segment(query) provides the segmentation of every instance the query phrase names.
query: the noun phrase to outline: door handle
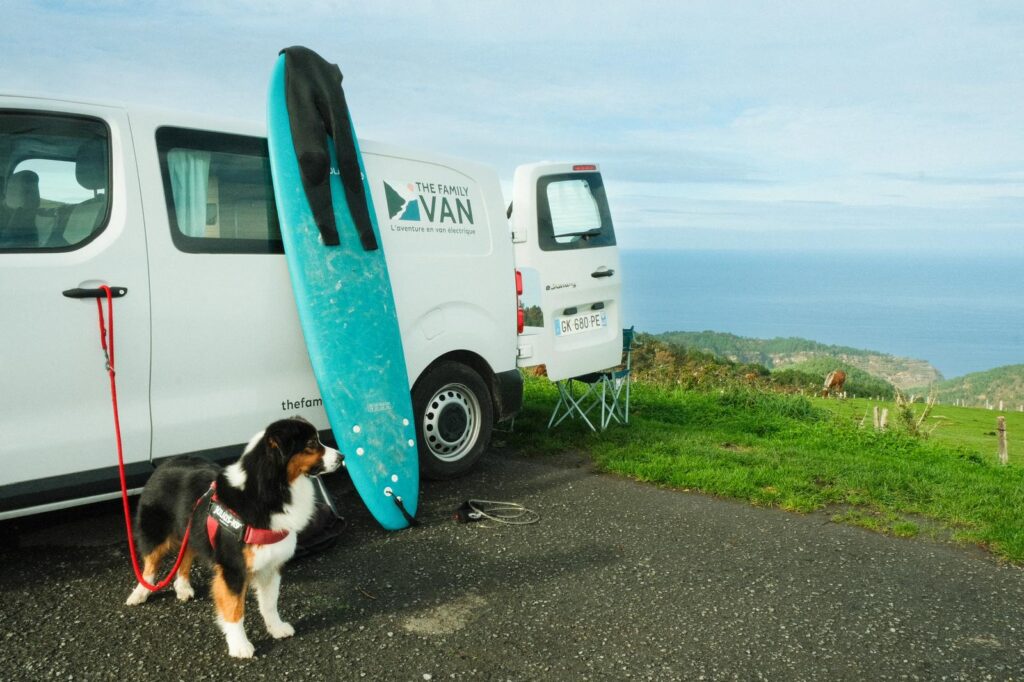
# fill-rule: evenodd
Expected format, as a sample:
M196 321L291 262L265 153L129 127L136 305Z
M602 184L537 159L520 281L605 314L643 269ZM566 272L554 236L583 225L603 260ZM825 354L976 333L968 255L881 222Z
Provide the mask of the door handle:
M64 297L79 299L88 298L104 298L106 295L103 289L99 288L73 288L62 291ZM112 286L110 288L112 298L119 298L127 295L127 288Z
M614 275L614 269L599 269L595 271L590 275L594 278L610 277Z

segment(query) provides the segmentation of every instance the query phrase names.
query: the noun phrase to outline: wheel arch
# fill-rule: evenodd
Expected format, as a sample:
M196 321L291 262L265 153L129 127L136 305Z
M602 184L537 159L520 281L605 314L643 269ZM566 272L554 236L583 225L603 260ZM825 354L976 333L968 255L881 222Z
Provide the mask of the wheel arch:
M440 364L447 361L456 362L472 369L483 381L488 390L489 397L493 406L494 422L500 421L506 413L508 400L504 397L496 374L486 359L476 353L466 350L453 350L438 357L426 366L413 384L412 390L415 391L422 378L427 375Z

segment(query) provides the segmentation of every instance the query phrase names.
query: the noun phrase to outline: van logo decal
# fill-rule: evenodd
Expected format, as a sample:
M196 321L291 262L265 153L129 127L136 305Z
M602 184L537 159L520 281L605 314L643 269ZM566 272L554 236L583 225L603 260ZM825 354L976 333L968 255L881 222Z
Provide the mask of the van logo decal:
M413 193L414 187L412 183L407 183L408 193L404 194L396 189L388 183L384 181L385 192L389 215L391 219L420 221L420 215L418 200Z
M383 181L388 214L390 219L402 222L412 222L425 223L423 231L454 233L451 229L440 230L456 226L474 226L474 209L469 186L421 181L403 182L391 182Z

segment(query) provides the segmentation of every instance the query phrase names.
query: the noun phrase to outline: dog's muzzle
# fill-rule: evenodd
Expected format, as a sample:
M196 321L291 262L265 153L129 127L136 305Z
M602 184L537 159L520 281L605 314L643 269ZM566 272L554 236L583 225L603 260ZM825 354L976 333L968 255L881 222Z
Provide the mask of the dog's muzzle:
M340 452L332 448L325 446L325 451L322 459L323 465L323 473L330 473L337 470L343 463L344 457Z

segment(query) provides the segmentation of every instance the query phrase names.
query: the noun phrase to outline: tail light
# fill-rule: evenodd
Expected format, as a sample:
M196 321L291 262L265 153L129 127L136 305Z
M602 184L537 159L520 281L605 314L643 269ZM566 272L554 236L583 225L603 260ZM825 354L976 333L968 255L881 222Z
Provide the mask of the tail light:
M523 280L521 272L517 269L515 272L515 284L517 300L517 334L521 334L524 330L525 326L525 312L522 306L521 300L519 298L523 292Z
M597 168L596 164L575 164L572 169L574 171L596 171Z

